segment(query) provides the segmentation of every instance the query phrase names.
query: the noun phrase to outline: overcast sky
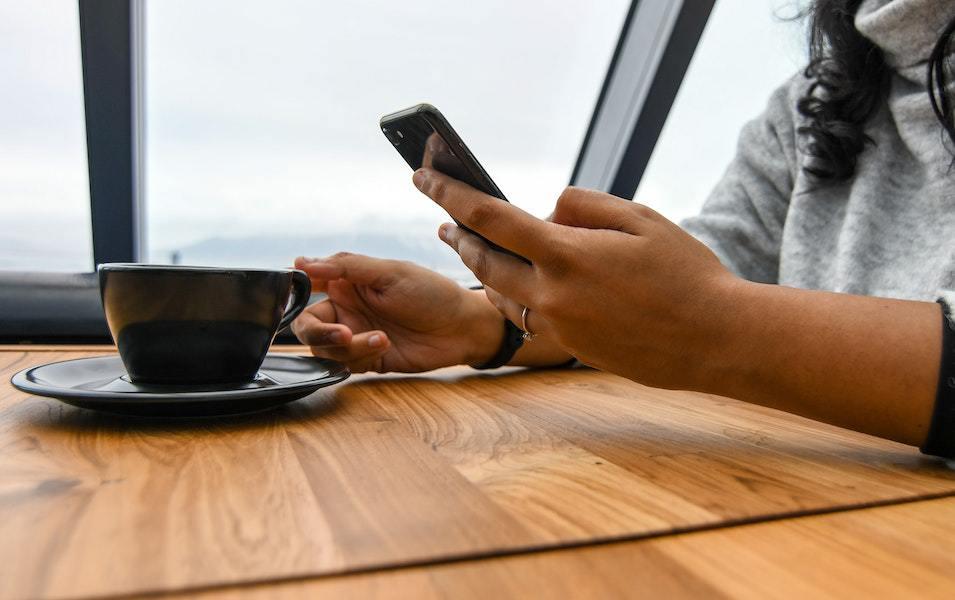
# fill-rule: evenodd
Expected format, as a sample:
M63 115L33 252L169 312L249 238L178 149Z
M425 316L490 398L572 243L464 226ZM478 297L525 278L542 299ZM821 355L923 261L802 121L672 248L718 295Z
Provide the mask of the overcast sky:
M624 0L451 3L445 0L320 2L282 0L270 2L151 0L146 5L147 238L150 260L167 261L170 252L210 238L239 238L262 234L380 231L432 237L445 216L411 187L409 170L381 135L376 122L382 114L422 101L434 103L446 114L512 201L537 215L546 215L569 176L629 2ZM90 267L87 188L76 6L73 0L49 0L39 3L0 0L0 76L6 82L0 108L0 268L85 270ZM774 20L780 0L720 0L637 197L674 219L693 213L730 158L740 125L760 112L769 93L804 60L799 26Z

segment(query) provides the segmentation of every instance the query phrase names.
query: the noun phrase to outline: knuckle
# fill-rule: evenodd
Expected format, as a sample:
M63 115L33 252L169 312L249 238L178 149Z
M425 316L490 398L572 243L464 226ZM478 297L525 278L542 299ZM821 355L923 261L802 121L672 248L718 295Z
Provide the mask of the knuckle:
M490 202L476 202L470 208L467 215L467 221L470 226L475 229L484 229L490 226L495 221L496 208Z
M648 219L653 217L657 213L647 206L636 202L632 202L631 207L631 212L637 216L644 219Z
M319 335L309 327L296 332L296 337L304 344L312 347L319 346Z
M312 335L309 327L301 324L296 325L294 320L290 328L293 334L299 341L301 343L308 346L314 345L310 343Z
M472 243L468 243L462 250L461 255L462 260L465 264L479 280L484 280L489 273L488 262L488 258L486 252Z
M580 189L569 186L563 190L558 198L552 215L549 220L558 224L575 225L579 220L579 206Z
M550 291L539 292L536 298L536 309L541 315L548 316L554 316L560 309L562 304L556 294Z
M467 259L462 255L464 262L475 276L482 281L488 277L488 271L487 254L482 250L470 244L466 253Z
M447 183L441 178L432 178L428 187L428 195L433 199L439 203L444 200L447 194Z
M556 205L558 208L567 206L572 204L576 201L579 194L579 188L572 186L566 186L558 198Z
M292 321L290 327L293 332L296 332L304 330L308 328L310 324L321 320L318 315L321 308L319 305L328 300L326 300L312 304L306 307L298 317Z
M580 249L568 235L563 235L556 233L547 237L546 243L548 248L546 257L539 262L539 266L547 272L551 274L561 274L571 269L574 263L575 259L580 253Z
M333 260L346 260L355 256L353 253L345 251L340 251L333 254L330 258Z

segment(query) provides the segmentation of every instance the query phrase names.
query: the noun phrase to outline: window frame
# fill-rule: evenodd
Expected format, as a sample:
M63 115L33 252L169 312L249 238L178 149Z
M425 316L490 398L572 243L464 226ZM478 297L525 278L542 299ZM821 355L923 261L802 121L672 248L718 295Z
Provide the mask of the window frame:
M141 257L142 221L140 177L141 169L142 108L143 58L143 9L141 0L78 0L86 130L94 265L109 262L136 262Z
M144 100L145 0L78 0L94 265L109 262L139 262L145 247L143 210L144 170ZM716 0L632 0L569 182L575 185L591 187L631 199L636 190ZM0 343L111 343L102 311L96 270L84 273L0 272ZM287 334L279 341L293 341Z
M632 199L637 189L716 1L712 0L673 0L663 1L646 0L633 2L621 33L571 178L572 185L602 190L623 198Z

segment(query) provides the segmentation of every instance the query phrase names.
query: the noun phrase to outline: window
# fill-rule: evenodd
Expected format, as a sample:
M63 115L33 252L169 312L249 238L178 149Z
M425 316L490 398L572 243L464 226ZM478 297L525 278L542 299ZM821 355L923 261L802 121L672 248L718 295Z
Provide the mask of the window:
M0 97L0 223L0 269L27 271L89 271L92 266L89 196L77 3L61 0L41 3L0 2L0 80L4 83Z
M462 279L472 279L455 255L436 239L436 228L448 217L413 188L409 170L377 128L380 115L426 100L442 109L510 200L536 215L546 216L568 181L630 2L622 0L595 2L513 2L497 0L466 4L433 0L417 2L246 2L165 0L146 4L146 234L149 262L285 266L295 255L323 255L342 249L413 260Z
M638 189L635 198L675 221L696 214L735 154L737 138L743 125L761 113L772 91L805 65L807 55L803 20L791 20L794 3L790 0L718 0L711 15Z
M0 215L0 340L107 341L92 262L138 261L261 266L285 265L298 254L322 255L342 249L413 260L464 281L472 278L455 255L436 240L435 229L447 216L413 189L408 170L378 130L379 115L425 100L440 106L511 199L534 214L546 216L568 180L630 196L640 179L715 0L608 0L600 3L490 0L467 7L432 0L396 5L380 0L340 3L162 0L56 0L34 8L8 2L0 6L0 73L6 85L0 99Z

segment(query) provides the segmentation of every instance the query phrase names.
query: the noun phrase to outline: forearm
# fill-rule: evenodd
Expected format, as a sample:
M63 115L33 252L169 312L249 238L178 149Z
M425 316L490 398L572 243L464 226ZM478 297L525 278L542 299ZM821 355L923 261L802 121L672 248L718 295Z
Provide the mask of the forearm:
M703 359L706 375L697 387L719 394L791 412L833 424L914 445L921 445L927 434L934 404L941 350L941 308L935 303L893 300L805 290L737 281L728 293L727 306L733 307L721 317L723 335L711 346Z
M475 350L468 364L476 365L484 363L496 353L503 340L503 317L488 299L482 290L470 291L474 307L474 327L470 339ZM509 366L523 366L540 367L560 365L569 361L572 357L546 336L538 336L531 340L525 342L509 362Z

